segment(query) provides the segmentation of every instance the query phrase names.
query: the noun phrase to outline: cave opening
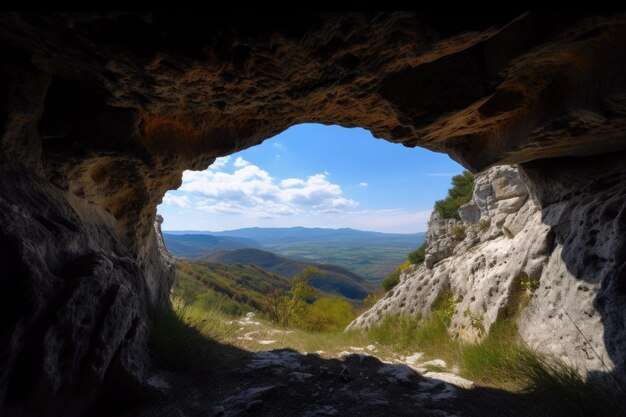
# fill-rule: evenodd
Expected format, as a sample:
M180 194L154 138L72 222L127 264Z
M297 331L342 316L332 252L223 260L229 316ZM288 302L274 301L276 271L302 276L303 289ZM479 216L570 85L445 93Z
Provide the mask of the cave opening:
M204 171L184 171L181 186L166 193L158 208L165 244L183 269L189 270L195 262L251 266L289 280L311 265L323 269L308 279L316 290L343 298L353 306L344 312L346 325L363 309L363 300L369 295L379 297L391 287L381 281L396 275L400 265L407 262L407 256L424 244L427 225L435 201L445 197L452 177L461 173L464 168L445 154L438 154L422 148L411 148L378 139L365 129L317 124L303 124L294 126L254 147L217 159ZM250 271L224 271L225 266L214 266L233 281L233 288L225 291L219 285L216 295L242 315L247 308L255 311L264 310L272 284L262 283L261 299L248 305L240 299L250 300L232 289L246 287Z
M25 416L134 415L149 416L250 415L546 415L623 416L626 410L586 382L624 381L626 374L624 262L626 158L624 152L626 18L620 13L429 16L418 13L316 13L288 16L155 13L6 13L0 14L0 128L0 255L1 261L0 414ZM460 212L455 210L465 179L440 209L453 218L438 219L431 228L433 245L409 255L408 273L397 274L395 285L351 326L360 332L327 331L324 338L310 336L310 330L270 325L261 314L241 309L241 305L267 302L255 294L279 286L272 313L311 311L316 326L329 326L346 311L346 302L313 297L305 285L296 286L245 261L211 275L195 264L178 270L190 278L176 284L172 311L170 291L175 269L163 246L156 208L167 190L179 187L183 169L204 169L216 159L256 144L295 124L309 121L365 128L390 141L446 153L476 174L476 191ZM341 178L336 168L287 175L249 157L231 157L216 174L227 180L240 170L256 171L252 178L277 192L246 195L231 187L230 198L204 204L208 219L245 210L269 227L272 215L291 219L307 202L319 212L310 215L341 220L337 209L349 210L344 219L359 228L359 212L374 189L374 180ZM557 368L524 366L540 371L538 390L516 386L509 357L520 358L516 350L501 351L515 323L521 340L545 358L557 358ZM132 397L158 399L135 413L85 411L103 391L112 391L112 405L125 393ZM407 348L387 357L386 347L420 339L448 341L449 335L473 345L431 345L432 356ZM437 310L439 322L389 321L381 331L372 325L393 312L424 318L427 311ZM198 201L175 192L167 197L171 209L196 208ZM209 292L181 306L180 299L204 287L230 295L224 298ZM464 391L465 380L442 380L462 362L457 375L477 383L476 390ZM402 226L401 214L378 215L377 222ZM303 344L288 349L279 346L289 336ZM207 224L204 230L244 227ZM518 317L511 301L525 305ZM230 273L238 288L221 278ZM196 183L211 176L195 172ZM176 228L166 213L165 228ZM365 160L350 152L344 159ZM410 182L397 195L414 188Z

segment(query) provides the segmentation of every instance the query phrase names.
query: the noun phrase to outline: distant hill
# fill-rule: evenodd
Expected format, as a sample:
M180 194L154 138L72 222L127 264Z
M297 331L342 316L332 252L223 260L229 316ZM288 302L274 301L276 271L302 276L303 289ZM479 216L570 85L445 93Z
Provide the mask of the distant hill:
M205 251L251 247L263 249L286 257L321 263L338 265L350 270L369 281L379 281L392 272L404 261L409 253L421 245L425 239L425 233L405 234L394 234L356 230L348 228L337 229L293 227L294 228L246 228L220 232L167 231L164 237L167 245L175 256L193 258L201 254L199 241L193 241L193 244L184 246L178 245L182 234L188 242L191 236L210 236L227 239L223 242L206 240L212 244L205 246ZM171 245L177 245L174 249Z
M218 232L205 232L215 236L223 236L244 238L251 239L263 244L278 243L286 243L310 241L323 241L327 242L356 244L367 246L398 246L403 247L408 244L413 245L419 238L424 236L424 233L408 234L398 234L364 231L348 228L333 229L325 228L307 228L303 227L281 228L247 228Z
M199 259L231 265L255 265L260 268L278 275L290 278L309 266L314 266L321 270L321 274L315 274L309 278L310 285L325 292L337 294L353 300L361 300L369 293L375 290L376 286L368 282L361 277L340 266L323 264L298 260L289 259L270 252L252 248L210 251L203 255Z
M164 239L168 248L173 255L177 257L194 258L212 249L229 249L253 247L261 247L259 243L250 239L238 237L216 236L205 234L177 234L163 233Z
M211 262L177 260L177 275L176 292L190 303L198 301L216 306L230 314L242 314L253 309L261 312L265 309L266 295L275 289L286 293L290 287L289 281L285 278L252 265L228 265Z

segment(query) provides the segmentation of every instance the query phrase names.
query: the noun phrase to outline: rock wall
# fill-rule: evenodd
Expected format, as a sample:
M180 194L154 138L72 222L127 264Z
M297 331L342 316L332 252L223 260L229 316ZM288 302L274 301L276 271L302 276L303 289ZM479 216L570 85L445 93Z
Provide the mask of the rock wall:
M577 367L586 374L600 375L612 372L625 379L626 330L621 323L626 317L626 296L616 288L623 284L621 273L624 261L615 263L615 250L621 251L626 239L619 231L625 226L620 217L625 206L626 183L619 181L614 174L606 174L612 180L599 181L604 185L578 189L567 186L568 192L542 208L536 195L530 195L516 168L512 166L497 166L477 175L473 199L459 210L461 220L447 219L443 221L435 211L428 224L426 257L423 265L411 267L401 275L399 284L374 306L350 324L349 329L367 328L381 321L385 316L399 314L428 316L435 300L449 289L457 301L449 330L452 336L470 342L476 342L486 335L495 321L517 313L522 297L530 297L530 302L519 315L518 324L521 338L532 347L551 354Z
M149 309L166 307L172 276L171 262L163 258L155 224L157 207L166 190L179 187L183 169L205 169L214 159L257 144L296 123L313 122L366 128L385 140L447 153L475 172L501 163L521 163L533 195L543 208L565 202L574 191L587 190L576 210L592 215L607 202L593 198L614 181L605 175L608 157L626 150L626 71L626 18L623 14L578 16L544 14L453 16L406 13L304 13L292 15L218 15L214 13L32 13L4 12L0 14L0 151L2 217L0 247L4 247L0 299L4 320L0 337L0 413L19 410L20 415L77 415L105 380L144 383L149 372L145 337ZM611 297L623 290L623 281L601 278L600 293L607 294L601 316L607 350L613 359L619 358L623 306ZM606 220L600 219L595 244L584 258L599 264L596 279L610 276L622 263L621 240L609 232ZM552 229L556 240L563 238L562 258L575 253L577 229L595 231L591 224L546 224L569 219L555 208L547 211L542 224ZM443 242L429 253L428 263L435 270L449 250L456 254L471 243L461 242ZM565 157L587 158L586 178L576 177ZM516 248L543 260L543 243L539 241ZM522 233L523 214L516 220L510 214L505 221L512 233ZM490 321L502 296L493 295L487 301ZM479 208L467 209L466 221L477 218ZM607 213L619 213L620 193ZM514 196L497 202L515 206L520 200ZM530 203L525 202L520 212L531 217ZM575 263L565 268L578 277ZM494 242L493 257L501 250ZM578 188L569 187L575 176Z

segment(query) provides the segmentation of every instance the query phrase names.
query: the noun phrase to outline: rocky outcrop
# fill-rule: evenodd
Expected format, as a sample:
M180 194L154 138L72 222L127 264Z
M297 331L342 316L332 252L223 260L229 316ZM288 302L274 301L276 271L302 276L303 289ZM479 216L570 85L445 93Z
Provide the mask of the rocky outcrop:
M256 144L297 123L312 122L362 127L387 140L447 153L473 171L504 163L521 163L533 194L542 207L566 200L573 193L586 189L589 215L605 201L593 200L594 192L603 192L605 161L589 159L587 187L570 188L566 157L590 158L624 151L626 118L626 19L625 15L581 16L527 14L453 17L407 13L319 13L271 16L162 13L2 13L0 24L0 166L7 171L0 194L6 209L0 244L6 250L3 268L13 274L1 281L10 291L0 292L0 302L12 313L3 317L3 361L0 365L0 408L35 407L29 413L41 415L43 408L75 413L68 403L88 402L82 387L97 386L105 375L115 378L119 367L135 381L145 380L144 367L114 364L147 364L144 331L149 309L166 307L172 269L159 253L155 209L166 190L178 187L184 169L203 169L219 157ZM95 259L71 272L93 287L90 302L67 310L83 287L66 284L63 264L74 265L72 259ZM601 246L613 236L600 229L592 255L621 266L620 246ZM430 251L428 261L435 269L450 248L453 256L469 244L463 239ZM63 372L62 382L45 383L36 402L30 402L18 387L37 386L57 372ZM619 322L621 307L610 298L602 319L605 327ZM564 239L563 254L567 254L576 229L542 223ZM34 218L18 227L9 226L22 211ZM607 294L619 293L623 285L608 279ZM91 362L90 356L102 351L117 353ZM476 207L463 214L466 222L477 218ZM507 216L506 225L515 235L517 220ZM518 250L542 250L539 241ZM92 385L81 383L83 375L93 373ZM119 322L113 331L99 331L111 322ZM55 320L62 320L66 329L58 333ZM130 332L125 323L130 316L135 324ZM128 297L117 304L113 293ZM564 219L554 210L548 219ZM99 317L82 319L91 312ZM531 211L529 201L521 209Z
M149 362L145 353L148 331L148 290L144 273L128 250L111 232L111 218L85 201L53 186L43 179L20 167L1 165L0 171L0 263L2 267L0 315L1 324L0 343L0 399L3 415L49 415L80 414L94 400L108 381L124 391L135 392L146 382Z
M605 191L579 190L565 199L542 208L537 200L531 198L516 168L509 166L497 166L477 175L472 201L459 209L462 220L441 220L436 212L432 215L427 236L428 247L424 264L409 269L401 275L399 284L374 306L351 324L350 329L366 328L376 324L386 316L398 314L428 316L435 301L449 289L455 299L454 313L449 330L453 336L471 342L482 339L497 320L515 315L522 338L532 347L556 356L586 373L601 374L614 371L623 379L626 375L624 361L626 332L616 320L623 320L626 297L613 289L621 280L619 274L620 268L610 260L612 256L605 252L602 260L598 255L598 236L602 234L603 247L620 248L624 243L617 231L623 226L617 218L624 206L625 183L613 180ZM607 210L617 210L607 215Z

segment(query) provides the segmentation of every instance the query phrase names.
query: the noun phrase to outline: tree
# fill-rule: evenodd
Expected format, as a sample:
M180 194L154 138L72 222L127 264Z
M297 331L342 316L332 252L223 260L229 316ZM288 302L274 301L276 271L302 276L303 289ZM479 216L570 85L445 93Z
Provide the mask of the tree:
M460 206L469 202L473 194L474 182L474 175L465 169L462 174L452 177L452 186L448 191L448 195L442 200L435 201L435 210L439 213L442 218L451 218L460 219L458 212Z
M285 325L296 322L301 321L305 314L309 299L315 295L315 291L309 284L309 277L317 273L321 272L318 268L312 267L308 267L292 278L290 290L287 297L287 317Z
M286 315L286 306L285 293L279 289L275 289L266 295L266 309L269 315L270 320L279 323L283 323Z
M279 290L274 290L268 294L266 304L268 313L271 320L285 326L288 326L302 321L306 313L308 303L315 294L315 290L309 285L309 277L313 275L321 272L318 268L312 267L307 267L292 278L290 290L286 294Z

